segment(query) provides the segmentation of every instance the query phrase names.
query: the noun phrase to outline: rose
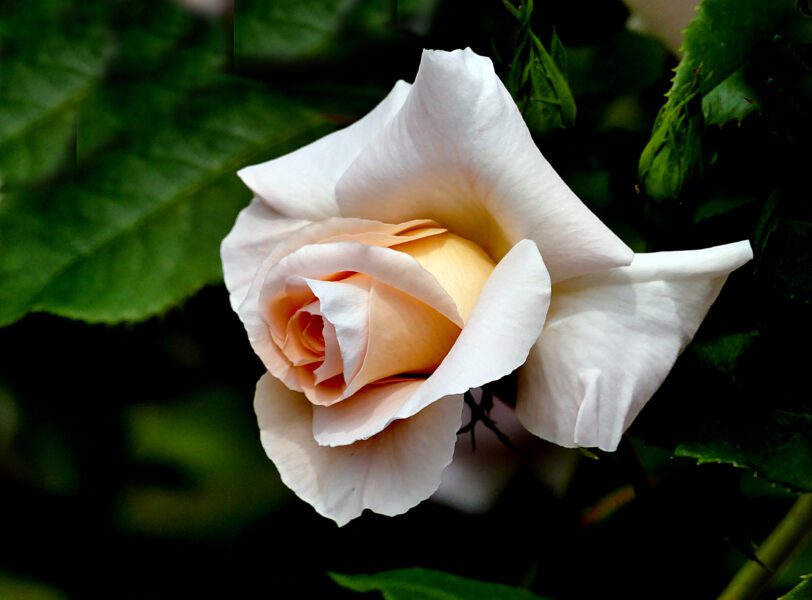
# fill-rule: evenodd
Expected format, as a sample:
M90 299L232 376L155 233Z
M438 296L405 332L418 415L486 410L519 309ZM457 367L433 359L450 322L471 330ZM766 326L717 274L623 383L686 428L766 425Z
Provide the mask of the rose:
M290 154L239 172L256 196L222 244L224 273L232 304L245 325L252 346L269 371L258 383L255 401L263 446L286 484L321 513L343 524L367 509L390 515L401 513L434 493L452 456L465 391L505 376L520 367L516 415L528 431L563 446L594 446L613 451L626 427L661 383L719 291L728 273L752 257L748 242L689 252L635 255L579 201L537 149L511 97L494 73L490 60L469 51L425 51L414 85L401 83L364 119Z

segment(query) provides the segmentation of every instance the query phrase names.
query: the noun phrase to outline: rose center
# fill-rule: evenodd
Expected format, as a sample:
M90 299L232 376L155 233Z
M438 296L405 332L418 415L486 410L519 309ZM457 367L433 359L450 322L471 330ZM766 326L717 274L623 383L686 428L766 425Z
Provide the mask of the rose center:
M390 249L411 256L415 275L380 279L357 271L342 271L314 279L292 275L270 306L270 313L286 320L274 320L275 339L286 358L294 368L296 379L307 397L315 404L328 405L344 400L368 385L408 378L428 376L439 366L455 343L463 324L473 311L482 288L493 270L494 264L483 250L468 240L436 228L418 240L412 236L388 244ZM427 278L444 291L457 308L459 316L455 322L447 315L412 295L408 282L410 277ZM402 269L410 265L402 259L393 262ZM407 285L394 285L388 281L406 281Z

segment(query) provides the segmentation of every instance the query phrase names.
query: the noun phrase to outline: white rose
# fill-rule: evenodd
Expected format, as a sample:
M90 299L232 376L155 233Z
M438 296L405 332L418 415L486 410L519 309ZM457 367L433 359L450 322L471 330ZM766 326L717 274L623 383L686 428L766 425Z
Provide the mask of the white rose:
M520 367L516 415L530 432L561 445L615 448L623 431L661 383L719 291L728 273L752 257L748 242L691 252L636 255L583 205L538 151L511 97L494 72L490 60L467 50L425 52L414 85L399 82L385 99L360 121L294 152L239 172L256 197L240 215L222 247L224 271L232 305L246 326L252 346L269 371L258 383L255 401L263 446L286 484L322 514L343 525L366 509L389 515L400 514L435 492L452 457L465 391L503 377Z

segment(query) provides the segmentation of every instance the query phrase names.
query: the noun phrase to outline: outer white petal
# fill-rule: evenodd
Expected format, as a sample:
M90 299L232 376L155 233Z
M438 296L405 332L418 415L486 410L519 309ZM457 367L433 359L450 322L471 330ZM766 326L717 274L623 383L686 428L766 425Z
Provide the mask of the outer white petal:
M276 466L284 483L321 514L334 520L340 527L361 514L364 509L390 516L403 513L431 495L439 486L444 468L451 462L458 428L461 422L462 398L458 396L446 398L433 404L410 419L395 423L373 438L340 448L321 447L313 440L311 428L312 407L302 394L291 391L267 373L258 381L255 402L263 447Z
M722 287L729 273L751 259L753 254L747 241L694 251L666 252L636 255L631 266L573 279L555 286L547 321L540 338L519 375L519 396L516 409L518 417L528 430L545 439L567 447L581 446L615 450L622 434L664 380L682 349L689 343Z
M385 99L363 118L350 126L322 138L287 155L239 170L238 174L249 188L259 197L281 214L293 218L316 220L339 215L334 192L336 183L350 164L375 134L392 119L402 105L409 92L410 84L399 81Z
M444 396L459 394L507 375L523 364L543 325L550 299L550 279L536 245L527 239L518 243L497 265L482 291L477 304L451 350L436 370L411 393L392 395L383 402L373 395L356 395L330 407L314 407L314 434L318 442L325 445L343 445L375 435L393 421L410 417Z
M337 184L338 202L342 215L398 222L414 218L431 218L454 233L476 243L497 261L518 241L525 238L537 242L553 281L631 263L633 252L588 210L562 180L538 150L512 98L494 72L491 61L467 49L451 52L425 51L412 90L398 115L368 144Z
M225 282L230 294L231 307L236 311L247 295L252 281L266 256L279 241L291 233L307 225L307 221L282 217L255 197L248 206L240 212L232 229L221 244L221 255Z

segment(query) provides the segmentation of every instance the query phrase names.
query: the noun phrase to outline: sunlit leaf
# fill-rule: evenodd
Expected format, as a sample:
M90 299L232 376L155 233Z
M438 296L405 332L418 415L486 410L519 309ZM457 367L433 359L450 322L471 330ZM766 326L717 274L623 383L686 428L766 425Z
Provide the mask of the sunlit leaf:
M94 322L114 322L143 319L172 307L205 284L220 281L219 244L232 225L238 210L249 202L249 195L236 177L236 170L251 162L272 157L301 145L325 131L323 117L281 96L267 94L253 86L235 84L210 90L201 90L177 121L147 135L145 141L106 153L76 179L48 191L7 198L0 206L0 280L0 324L9 323L29 311L45 311Z
M50 174L66 160L71 160L74 154L73 142L78 109L99 82L111 53L111 38L102 31L93 29L82 36L57 36L46 38L18 53L3 57L3 64L0 70L0 177L8 185L33 181Z

